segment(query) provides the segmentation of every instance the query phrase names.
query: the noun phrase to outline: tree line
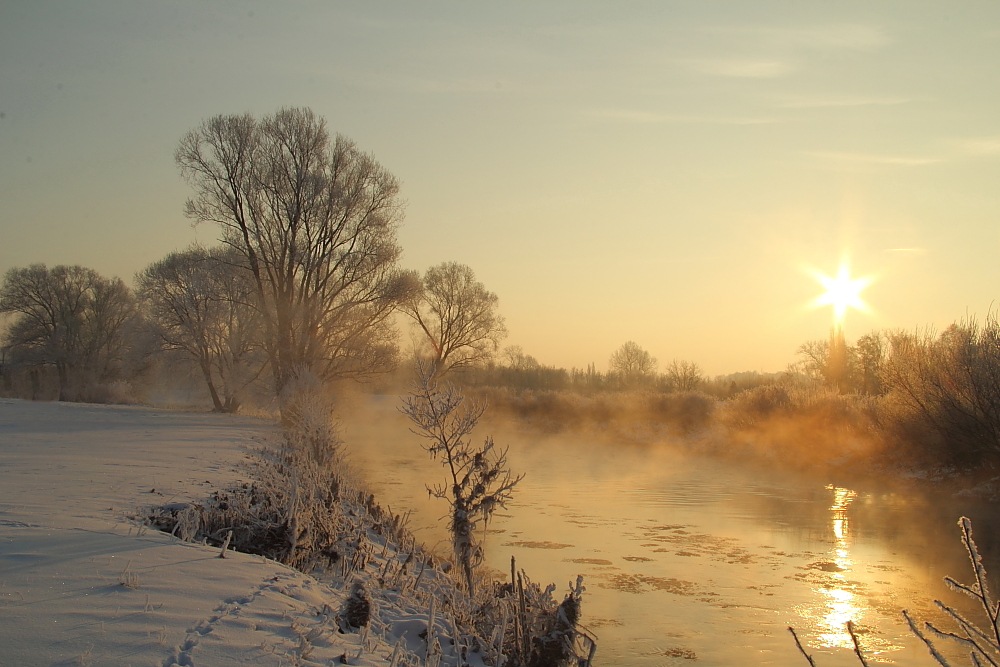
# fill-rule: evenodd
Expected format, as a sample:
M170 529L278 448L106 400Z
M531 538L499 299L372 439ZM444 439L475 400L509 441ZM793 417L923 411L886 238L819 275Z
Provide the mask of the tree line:
M780 377L744 373L709 381L696 364L675 359L660 373L657 360L635 342L628 341L610 355L607 370L546 367L515 345L496 358L507 332L496 295L479 283L470 267L452 261L420 273L401 268L397 233L404 211L396 177L346 137L329 133L325 121L308 109L284 109L259 119L247 114L211 117L182 137L174 157L181 174L193 190L184 212L196 223L216 226L220 245L174 252L137 273L134 289L85 267L33 265L9 269L0 285L0 316L7 318L0 349L0 388L5 394L43 399L108 401L153 377L158 366L182 366L200 378L217 411L237 411L252 391L275 403L287 419L291 397L300 384L368 379L399 366L400 356L395 321L397 314L413 323L416 356L426 361L434 379L453 372L466 384L593 393L611 391L705 392L717 398L732 398L763 384L811 383L845 395L868 397L892 408L879 412L880 429L889 425L905 437L926 439L957 461L1000 455L1000 327L995 316L959 322L941 332L875 331L848 346L841 333L802 345L799 361Z
M397 230L404 214L397 178L347 138L329 133L325 121L310 110L292 108L259 119L248 114L215 116L183 136L174 155L176 164L193 191L184 211L195 223L217 226L220 246L175 252L138 273L133 291L117 278L108 279L85 267L34 265L9 269L0 288L0 313L9 317L2 348L3 389L8 393L64 400L95 400L118 384L140 381L164 357L185 362L200 374L217 411L238 411L249 386L263 384L286 416L287 399L298 383L368 378L394 368L399 359L394 313L408 315L420 330L419 352L430 359L437 374L479 362L494 353L506 332L495 295L484 288L468 266L449 261L420 274L400 268Z
M634 341L627 341L610 355L606 372L599 371L593 362L584 368L573 367L569 369L544 365L518 345L506 346L498 356L474 367L460 370L461 383L473 386L503 387L518 390L544 390L567 391L585 394L601 392L644 390L664 393L694 391L707 391L711 393L725 392L729 386L728 381L708 379L697 363L674 359L659 373L657 359Z
M866 399L873 408L875 427L935 458L960 467L977 465L985 461L1000 460L1000 320L992 313L981 321L971 317L955 322L939 333L930 328L916 331L878 330L862 335L854 345L847 344L841 331L834 331L828 340L807 342L799 348L800 360L791 369L840 394Z
M222 115L206 120L181 138L173 158L192 191L184 212L194 223L215 225L220 245L173 252L137 273L132 290L117 278L104 278L88 267L34 265L9 269L0 286L0 313L9 316L0 351L2 390L8 394L64 400L110 400L149 379L158 367L177 367L200 378L217 412L237 412L251 392L263 394L283 409L298 384L368 379L397 367L400 361L395 314L408 318L416 332L415 355L429 364L435 379L451 372L464 372L467 381L592 391L630 389L694 390L705 382L698 365L674 360L662 374L656 372L656 360L632 341L611 354L608 371L549 369L514 347L497 363L497 352L507 333L496 294L486 289L467 265L445 261L421 274L400 268L397 231L404 215L397 178L345 136L329 133L325 121L308 109L283 109L269 116Z

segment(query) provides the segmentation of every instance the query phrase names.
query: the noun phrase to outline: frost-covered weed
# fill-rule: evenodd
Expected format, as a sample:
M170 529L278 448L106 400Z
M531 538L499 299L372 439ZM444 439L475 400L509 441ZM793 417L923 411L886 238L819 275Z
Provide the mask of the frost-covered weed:
M569 592L560 604L552 596L556 588L553 583L544 588L530 580L523 570L517 572L512 558L512 583L494 584L494 598L502 608L502 614L492 613L496 632L493 636L496 644L501 647L502 663L509 666L552 667L588 665L596 650L596 640L578 626L583 592L582 577L578 577L575 585L570 583Z
M511 499L513 489L524 476L511 474L506 461L507 448L496 448L491 436L480 446L473 445L470 435L486 410L486 404L474 402L463 406L464 397L455 385L447 383L442 386L435 378L431 367L418 366L418 376L409 395L404 398L401 410L417 428L413 432L425 439L424 447L433 458L438 458L448 472L447 483L426 487L430 494L448 501L450 505L450 529L454 552L468 591L472 594L475 587L474 569L483 561L482 543L476 536L478 524L488 524L494 511Z
M185 539L221 546L228 533L232 532L229 549L260 555L308 572L318 566L329 567L354 556L364 541L358 537L366 528L377 525L377 530L384 532L399 529L400 519L390 515L372 502L365 503L369 496L346 481L339 469L319 464L305 451L286 446L275 448L264 446L252 452L246 467L249 480L218 491L200 505L169 505L155 510L149 518L151 524Z
M345 629L351 629L356 630L368 626L371 614L371 601L363 583L357 581L352 584L350 595L345 600L339 616Z
M139 589L139 576L130 569L131 565L131 561L130 559L119 576L119 583L123 586L132 589Z

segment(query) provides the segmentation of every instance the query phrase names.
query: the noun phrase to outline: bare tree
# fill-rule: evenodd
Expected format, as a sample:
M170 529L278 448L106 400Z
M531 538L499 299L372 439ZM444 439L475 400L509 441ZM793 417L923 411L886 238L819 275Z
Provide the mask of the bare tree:
M629 340L611 355L609 362L609 371L621 377L627 385L646 378L656 371L657 360L635 342Z
M491 359L507 334L504 319L497 311L498 297L475 279L475 274L469 266L453 262L446 262L428 269L422 278L420 291L401 305L401 310L412 319L423 334L431 349L431 365L436 378L454 368L474 365Z
M894 400L903 408L916 427L911 426L909 437L921 437L923 448L937 451L948 463L971 467L1000 459L1000 321L992 314L981 323L972 318L952 325L936 337L931 330L911 334L896 332L888 336L891 347L880 377Z
M371 156L358 150L353 142L339 134L331 138L324 121L308 109L291 108L257 120L248 114L212 117L182 139L174 157L183 175L196 191L185 207L187 215L199 222L212 221L221 227L222 241L239 253L252 276L257 304L263 319L265 345L277 395L296 374L306 371L324 380L340 377L360 377L393 367L396 355L395 334L389 319L407 284L395 266L401 251L395 238L402 213L397 180Z
M847 345L842 328L837 326L831 330L828 359L826 370L826 376L827 384L841 393L848 391L853 384L852 379L854 368L854 350Z
M139 318L133 295L119 278L105 279L94 270L78 266L58 266L48 269L44 264L34 264L26 268L13 268L8 271L0 288L0 313L13 314L14 318L5 334L5 345L14 361L30 366L50 366L56 369L60 400L79 400L85 387L97 383L106 383L120 378L130 342L128 334L137 328Z
M667 380L672 391L692 391L698 388L705 380L704 376L700 368L696 363L684 361L679 361L675 359L669 365L666 370Z
M840 392L854 391L862 386L864 381L862 371L859 367L859 349L846 343L842 329L834 327L827 341L820 340L808 341L800 346L796 353L801 357L800 361L790 366L790 370L801 373L809 378L823 383Z
M260 346L260 317L256 309L251 273L237 263L241 256L226 247L211 251L201 248L193 248L187 251L172 253L138 273L136 280L139 295L157 326L157 332L166 348L181 351L197 364L204 378L216 412L237 412L241 404L241 393L263 370Z
M825 382L827 377L830 353L830 342L823 340L812 340L804 343L797 349L796 353L801 360L791 365L791 369L804 375L813 380Z
M449 383L442 388L434 378L432 369L418 365L418 378L410 395L404 398L401 410L417 427L414 433L426 439L425 449L435 458L439 457L449 473L447 483L428 488L429 493L449 501L451 506L450 527L455 555L470 595L474 587L473 569L483 561L482 543L474 535L479 524L487 525L497 507L505 507L512 496L512 490L524 475L513 476L506 464L507 449L496 448L490 436L481 447L475 447L468 437L486 410L485 403L473 403L463 408L464 397L457 388Z
M542 365L531 355L525 354L521 345L512 345L504 348L502 355L507 364L508 368L518 371L539 369Z
M884 333L877 331L859 337L856 347L858 371L862 393L870 395L879 395L884 393L882 381L882 373L888 350L889 341Z

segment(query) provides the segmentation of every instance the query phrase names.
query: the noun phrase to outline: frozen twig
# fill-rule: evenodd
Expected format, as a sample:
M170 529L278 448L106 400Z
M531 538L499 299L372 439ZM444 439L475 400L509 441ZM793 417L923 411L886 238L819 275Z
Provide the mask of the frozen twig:
M934 645L920 630L910 616L907 610L903 609L901 613L908 625L911 631L925 644L933 658L943 667L950 667L949 663L940 653Z
M119 583L123 586L133 589L138 589L139 585L139 578L137 574L131 572L130 568L132 560L128 560L127 564L119 576Z
M816 667L815 663L810 655L806 652L799 639L794 629L790 625L787 629L792 635L796 645L801 654L803 655L811 667Z
M925 627L937 636L941 638L947 638L965 646L965 648L972 650L972 653L983 655L990 663L996 667L997 663L992 659L966 630L968 636L964 637L952 632L944 631L938 629L931 622L925 622Z
M863 666L864 667L868 667L868 664L861 651L858 638L855 632L853 621L848 620L846 624L848 632L852 640L854 648L854 652Z

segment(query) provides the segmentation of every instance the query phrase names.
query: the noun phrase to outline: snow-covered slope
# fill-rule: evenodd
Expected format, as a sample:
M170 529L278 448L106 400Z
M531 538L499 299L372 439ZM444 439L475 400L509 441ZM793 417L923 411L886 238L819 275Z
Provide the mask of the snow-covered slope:
M130 407L28 402L0 398L0 665L196 665L328 663L346 654L349 664L387 665L392 647L375 637L336 633L329 614L340 606L344 595L307 576L261 557L231 552L219 559L219 549L182 542L166 534L142 529L125 518L139 507L199 499L241 477L237 466L245 456L245 446L274 432L270 424L251 418Z

